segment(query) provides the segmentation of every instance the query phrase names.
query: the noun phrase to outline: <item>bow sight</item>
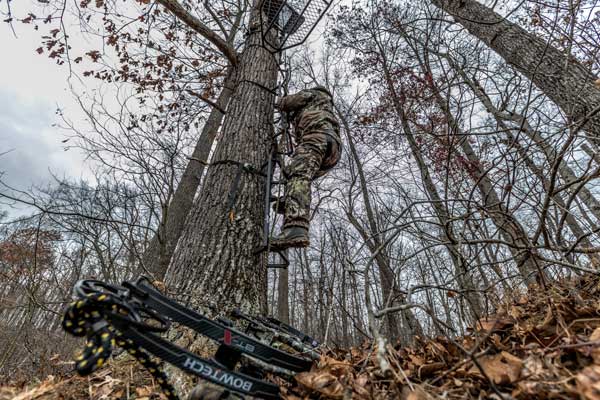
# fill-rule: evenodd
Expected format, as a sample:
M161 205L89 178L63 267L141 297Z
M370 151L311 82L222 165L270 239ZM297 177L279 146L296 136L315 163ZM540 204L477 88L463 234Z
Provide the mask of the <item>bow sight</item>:
M103 365L115 346L123 347L141 363L154 377L169 400L178 399L159 363L153 360L150 355L230 391L265 399L279 399L279 386L262 380L265 370L290 378L295 372L306 371L319 356L316 350L318 344L315 340L292 327L273 318L248 316L239 310L234 310L229 316L233 319L220 318L213 320L166 297L145 278L141 277L134 282L125 281L119 286L96 280L80 280L74 287L73 294L77 300L68 307L63 318L63 329L76 336L85 336L87 340L86 348L76 360L76 370L83 375L87 375ZM169 330L172 323L178 323L217 342L219 346L212 359L204 359L172 343L159 335Z

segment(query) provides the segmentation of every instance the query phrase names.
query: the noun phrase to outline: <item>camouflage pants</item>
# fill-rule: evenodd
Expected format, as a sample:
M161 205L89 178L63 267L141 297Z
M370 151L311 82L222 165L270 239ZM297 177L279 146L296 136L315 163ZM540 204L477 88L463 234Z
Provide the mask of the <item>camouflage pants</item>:
M293 155L290 164L286 169L288 178L285 189L284 222L284 228L295 226L304 227L308 229L310 220L311 186L311 181L324 175L338 163L341 153L341 147L338 141L331 135L320 132L310 132L304 134ZM338 133L331 127L333 133Z

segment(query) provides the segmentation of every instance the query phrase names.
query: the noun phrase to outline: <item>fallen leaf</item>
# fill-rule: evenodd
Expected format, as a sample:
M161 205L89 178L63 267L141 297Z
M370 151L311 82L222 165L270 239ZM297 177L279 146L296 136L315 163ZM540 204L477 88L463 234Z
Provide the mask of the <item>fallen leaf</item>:
M366 375L362 375L352 383L353 394L353 398L362 399L360 398L371 399L370 391L367 389L368 385L368 378Z
M582 397L587 400L600 400L600 366L595 365L584 368L576 377L576 385L579 392Z
M498 318L493 319L481 319L476 323L477 330L488 332L494 332L503 330L513 325L514 325L513 321L506 319Z
M591 355L594 360L595 364L600 364L600 347L596 346L594 346L592 352L591 350ZM588 341L596 341L600 340L600 327L596 328L590 336Z
M519 358L507 352L504 351L498 354L489 356L484 356L478 359L478 361L486 375L496 384L503 385L512 383L519 379L523 365L523 361ZM482 376L481 372L477 366L473 365L469 372L475 375Z
M340 399L343 397L343 387L336 377L330 373L317 371L318 372L304 372L296 375L295 377L296 381L308 389L312 390L333 398Z
M413 385L414 390L407 386L404 387L402 391L401 398L403 400L429 400L431 397L427 393L421 386L417 385Z
M446 364L441 362L426 364L425 364L418 368L418 375L420 379L422 379L430 376L437 371L438 371L446 367Z
M155 391L155 390L148 386L143 386L145 387L137 387L135 390L137 396L142 397L148 397L152 395Z
M351 363L344 361L337 360L331 357L326 356L322 356L319 362L319 368L324 372L328 372L337 377L349 374L353 366Z

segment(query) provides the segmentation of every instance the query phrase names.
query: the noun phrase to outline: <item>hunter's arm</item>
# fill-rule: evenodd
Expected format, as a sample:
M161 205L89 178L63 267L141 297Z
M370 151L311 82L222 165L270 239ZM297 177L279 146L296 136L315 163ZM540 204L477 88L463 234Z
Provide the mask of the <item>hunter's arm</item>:
M286 112L295 111L302 108L308 104L313 98L313 95L310 91L304 90L295 94L282 97L276 104L276 108L281 111Z

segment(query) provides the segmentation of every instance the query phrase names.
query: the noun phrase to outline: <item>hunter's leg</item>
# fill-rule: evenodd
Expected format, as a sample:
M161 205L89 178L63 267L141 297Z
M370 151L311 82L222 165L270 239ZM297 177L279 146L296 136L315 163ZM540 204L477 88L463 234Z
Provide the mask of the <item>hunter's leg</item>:
M287 170L288 174L288 180L286 186L284 228L294 226L298 226L308 229L310 217L311 190L310 186L311 182L319 170L327 150L327 141L325 135L317 134L319 135L306 135L297 148L293 156L290 164Z
M284 222L282 234L271 240L271 248L276 249L284 249L290 247L305 247L309 245L308 231L310 218L311 188L311 181L319 170L327 150L327 141L324 134L312 134L305 136L297 148L287 169L288 179L285 190L285 205Z

